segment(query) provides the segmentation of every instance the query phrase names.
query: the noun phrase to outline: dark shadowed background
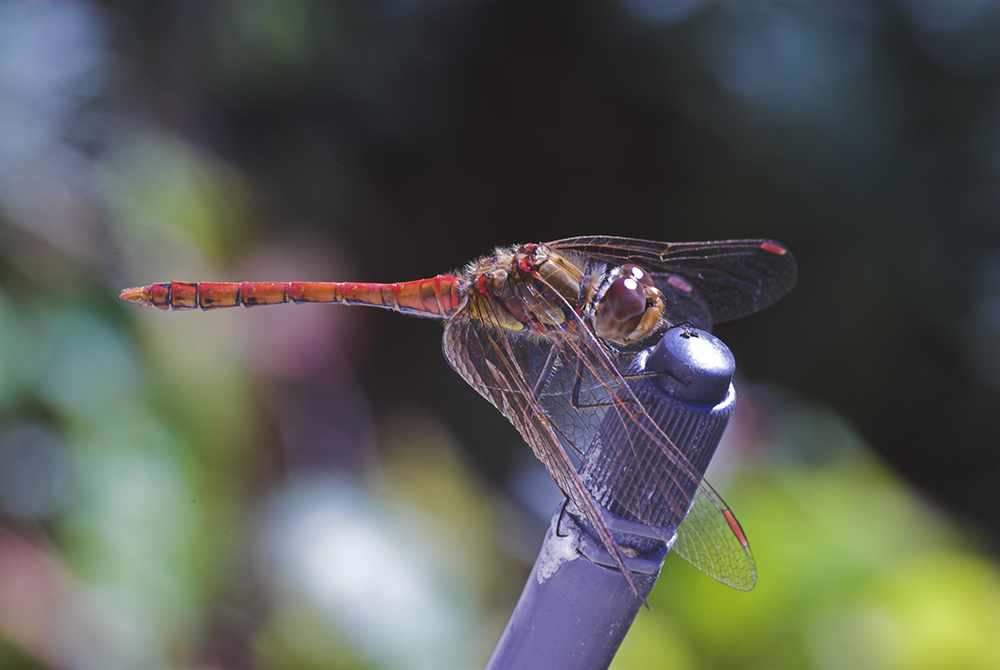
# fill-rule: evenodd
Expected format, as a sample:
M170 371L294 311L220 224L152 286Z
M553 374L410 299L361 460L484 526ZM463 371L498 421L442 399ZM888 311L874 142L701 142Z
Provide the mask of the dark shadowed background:
M440 353L441 325L377 310L316 306L163 314L119 302L119 288L168 280L409 280L450 272L496 246L594 233L676 241L768 236L787 245L799 260L799 286L773 308L714 329L737 356L740 405L710 476L743 522L758 557L759 587L749 594L733 593L672 558L615 662L615 668L988 668L1000 661L996 500L1000 435L1000 5L994 2L914 3L225 3L4 3L0 6L0 420L0 659L4 668L249 667L473 667L484 664L520 591L559 495L512 427L450 369Z

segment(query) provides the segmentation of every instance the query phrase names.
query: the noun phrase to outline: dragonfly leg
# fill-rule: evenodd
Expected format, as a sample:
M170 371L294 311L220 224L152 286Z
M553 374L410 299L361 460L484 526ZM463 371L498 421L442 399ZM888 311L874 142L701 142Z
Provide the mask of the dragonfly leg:
M619 402L608 402L588 404L583 404L580 399L580 393L583 375L583 361L578 359L577 366L577 372L575 379L571 396L571 405L574 409L591 410L607 409L616 405ZM631 402L628 398L622 399L618 397L618 401ZM634 377L622 377L625 379L630 379ZM634 378L639 378L642 376L637 376ZM617 394L612 393L613 397Z
M559 518L555 526L556 535L559 537L565 537L566 533L562 532L561 527L562 521L567 512L567 508L569 504L569 499L568 497L563 500L562 506L561 504L559 515Z
M562 349L562 343L554 340L553 345L550 349L545 362L542 367L539 376L534 385L532 390L532 394L537 401L545 385L548 381L552 370L554 369L556 360Z

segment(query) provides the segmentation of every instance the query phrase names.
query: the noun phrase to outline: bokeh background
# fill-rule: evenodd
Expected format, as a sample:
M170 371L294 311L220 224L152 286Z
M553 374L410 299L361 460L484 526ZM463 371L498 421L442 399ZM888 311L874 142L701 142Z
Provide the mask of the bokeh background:
M751 594L732 592L669 556L663 575L615 661L614 668L996 668L1000 662L1000 583L997 564L1000 419L1000 6L995 2L909 3L256 3L3 3L0 16L0 666L13 668L469 668L484 665L521 589L559 495L511 426L450 370L440 353L440 324L375 310L311 306L173 314L140 309L116 299L121 287L167 280L410 280L452 270L499 245L597 233L675 241L769 236L790 246L800 263L800 283L789 297L761 314L716 328L738 358L740 407L709 475L744 523L759 562L759 584Z

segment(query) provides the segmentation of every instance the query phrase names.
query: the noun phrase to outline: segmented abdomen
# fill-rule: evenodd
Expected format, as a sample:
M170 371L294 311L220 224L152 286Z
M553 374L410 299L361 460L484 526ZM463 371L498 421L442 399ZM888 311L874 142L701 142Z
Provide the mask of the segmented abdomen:
M440 275L432 279L389 284L342 282L168 282L127 289L120 294L123 299L139 304L166 310L201 309L205 310L225 307L266 305L288 303L335 303L351 305L359 304L385 308L400 312L439 318L448 318L464 307L466 299L466 282L458 277Z

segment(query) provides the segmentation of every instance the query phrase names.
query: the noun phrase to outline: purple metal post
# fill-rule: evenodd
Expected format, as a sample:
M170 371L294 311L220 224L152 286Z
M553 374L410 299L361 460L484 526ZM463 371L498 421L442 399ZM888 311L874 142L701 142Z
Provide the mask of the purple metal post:
M663 497L658 500L655 529L629 518L628 510L619 504L622 464L611 461L611 451L601 447L620 437L621 422L606 421L579 467L580 475L604 510L606 522L621 546L636 557L626 559L643 596L634 593L583 517L567 502L556 510L540 552L524 590L488 664L486 670L522 670L528 668L606 670L656 580L671 543L660 538L671 538L682 520ZM639 353L630 368L629 375L656 373L656 377L641 377L629 384L653 421L674 441L697 471L703 474L735 407L735 392L731 383L736 361L722 342L706 332L685 326L668 330L657 345ZM670 460L653 444L641 459L646 467L671 468ZM696 482L682 493L691 499Z

